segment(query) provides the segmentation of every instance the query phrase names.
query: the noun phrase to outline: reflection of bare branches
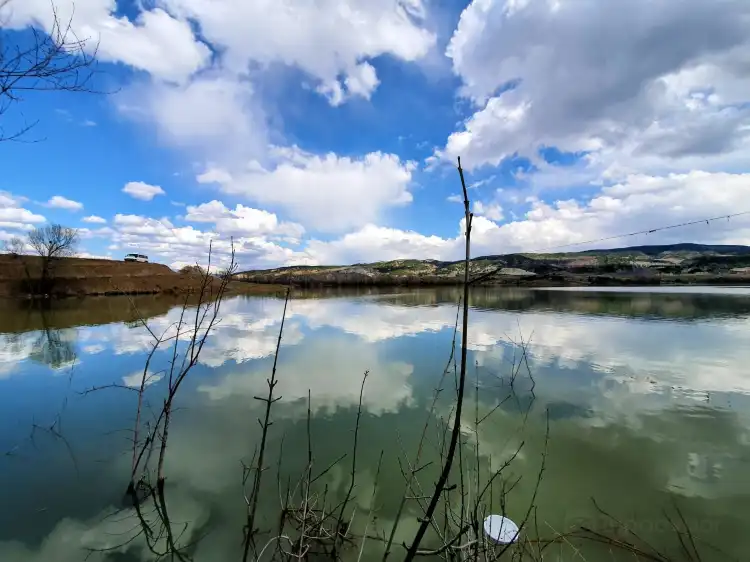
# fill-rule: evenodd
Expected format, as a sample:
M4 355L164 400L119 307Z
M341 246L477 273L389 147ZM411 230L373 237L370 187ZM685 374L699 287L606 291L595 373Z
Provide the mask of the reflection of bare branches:
M211 247L209 247L208 264L204 269L197 291L197 302L193 310L189 303L191 295L185 296L178 320L157 335L132 303L140 324L153 338L137 389L115 383L87 389L83 394L107 388L126 388L137 393L136 415L133 429L131 471L125 497L128 499L137 523L137 532L116 548L121 548L139 537L143 538L149 551L159 559L168 556L184 562L190 560L189 553L197 539L187 543L182 543L182 538L189 528L189 523L182 523L180 529L175 529L169 514L166 492L165 464L171 419L179 389L190 372L197 364L206 341L219 321L220 308L229 282L236 269L234 250L232 245L230 265L217 280L211 268ZM166 395L163 399L162 407L152 422L143 423L146 388L157 374L166 376ZM169 344L169 359L167 368L155 374L150 371L157 352L164 349ZM152 473L149 469L154 451L157 451L156 486L151 484Z
M378 463L369 511L365 521L365 534L354 534L353 528L357 513L356 504L349 514L346 508L353 499L354 481L358 448L358 439L362 409L362 399L364 384L368 374L364 374L354 428L355 437L352 447L352 466L348 488L343 500L334 505L328 506L328 485L324 486L322 491L315 484L340 461L347 455L343 455L314 477L313 438L311 428L311 401L309 392L306 424L307 446L307 462L301 475L294 487L287 485L286 498L282 505L278 538L296 537L289 540L290 550L285 550L281 539L276 542L277 546L274 556L283 560L308 560L317 558L335 560L341 560L346 547L355 546L358 539L364 540L375 516L375 498L382 460L382 452ZM361 557L363 542L359 546L359 556Z
M29 358L36 361L47 365L54 369L59 369L66 366L70 366L67 378L67 385L59 408L55 414L52 423L48 425L39 423L32 419L31 431L27 439L36 449L36 435L38 431L51 436L54 440L62 442L76 472L79 473L79 466L71 444L64 434L62 426L62 418L68 406L68 397L71 390L77 358L74 344L63 337L62 331L50 328L46 310L41 306L40 311L43 328L33 345ZM3 454L8 457L15 456L21 445L17 444Z
M257 420L262 427L261 440L257 463L250 469L245 469L243 476L243 487L246 483L252 469L254 473L252 492L249 499L246 498L247 508L247 517L243 547L243 562L247 561L249 550L255 534L255 518L262 479L262 475L265 469L264 464L264 458L269 426L273 423L270 419L271 411L273 404L281 399L281 397L274 397L274 390L278 382L276 378L278 359L287 307L292 287L288 287L286 294L279 333L277 341L271 377L267 379L268 391L267 397L253 397L257 400L265 403L265 413L263 421Z
M733 558L714 546L695 536L679 507L675 503L673 507L675 515L671 516L665 509L662 515L672 530L679 545L679 551L675 553L655 547L645 538L625 523L604 509L592 498L594 509L610 523L606 529L595 529L588 525L582 525L567 533L560 534L552 540L559 540L562 536L568 544L576 543L580 545L591 543L603 545L608 548L631 554L638 559L654 562L673 562L677 560L688 562L700 562L704 559L698 544L700 544L725 560L733 560Z
M409 498L409 494L414 494L413 490L417 473L429 465L420 465L424 442L430 422L433 418L438 399L443 389L443 384L452 364L455 366L456 337L458 329L459 314L461 310L461 300L459 299L456 311L456 316L452 338L451 349L448 360L438 383L434 390L431 404L427 416L417 447L416 455L414 463L414 468L410 468L410 476L406 480L406 486L398 507L396 513L389 537L383 555L383 562L387 559L390 553L396 531L401 519L406 502ZM402 475L405 475L402 467L399 459L399 463L401 467ZM408 464L408 457L404 456Z
M335 527L338 539L340 537L345 540L346 536L341 534L343 527L344 514L350 500L355 483L356 475L358 444L358 440L362 407L362 403L365 385L369 372L366 371L363 377L360 390L357 414L354 431L354 437L352 449L352 461L350 475L350 483L344 500L341 505L338 518ZM332 557L336 558L338 543L334 541Z
M32 430L30 438L31 442L35 444L35 435L37 431L41 431L50 435L57 440L61 441L64 445L74 467L76 472L79 473L79 466L71 445L69 441L62 432L61 423L62 425L62 409L56 416L54 422L48 426L42 426L35 423L32 424Z

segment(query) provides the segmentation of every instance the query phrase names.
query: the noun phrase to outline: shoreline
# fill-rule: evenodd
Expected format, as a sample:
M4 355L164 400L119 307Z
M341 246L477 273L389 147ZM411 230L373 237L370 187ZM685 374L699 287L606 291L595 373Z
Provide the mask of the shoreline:
M477 283L474 287L493 288L515 287L528 288L568 288L585 287L589 288L606 287L647 287L714 286L718 287L735 286L750 286L750 275L670 274L658 277L648 278L612 276L580 275L520 277L509 277ZM333 279L327 276L319 278L307 276L283 280L298 288L407 287L415 288L448 287L462 287L462 280L458 278L434 277L415 278L373 277L364 276L356 278ZM279 285L281 280L278 276L252 276L244 273L243 283L262 285Z
M195 293L194 288L173 288L169 287L164 289L141 289L129 290L123 289L93 290L79 289L73 292L61 292L57 291L50 295L44 295L27 293L23 294L0 294L0 301L21 301L25 302L38 301L47 301L70 300L85 298L95 298L133 296L179 297ZM234 281L227 288L226 297L243 296L274 296L283 297L287 287L277 284L241 284L251 286L240 287L240 282Z

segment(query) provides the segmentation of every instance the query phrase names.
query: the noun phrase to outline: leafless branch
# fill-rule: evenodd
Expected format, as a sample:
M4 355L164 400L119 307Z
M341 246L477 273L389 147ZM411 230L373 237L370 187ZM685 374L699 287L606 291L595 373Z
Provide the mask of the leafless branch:
M74 11L67 21L61 20L53 0L50 5L52 23L46 31L33 26L27 36L28 40L17 40L21 36L15 33L5 24L11 19L14 1L5 0L0 3L0 117L6 114L10 108L24 101L24 95L29 92L59 91L72 92L94 92L92 82L96 72L96 58L99 44L88 38L79 38L73 28ZM0 141L21 140L36 125L36 121L22 125L11 132L6 132L0 120Z

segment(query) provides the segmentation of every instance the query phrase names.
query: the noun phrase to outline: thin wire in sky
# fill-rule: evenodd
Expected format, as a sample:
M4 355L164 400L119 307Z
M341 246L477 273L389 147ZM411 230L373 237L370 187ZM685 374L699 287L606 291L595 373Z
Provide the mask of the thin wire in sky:
M517 252L518 253L542 253L550 250L596 243L600 242L646 234L651 234L657 232L704 223L708 224L718 220L728 220L739 216L750 215L750 210L741 212L709 218L696 220L649 229L628 233L621 234L584 241L553 246L537 250Z
M627 238L640 235L646 235L662 231L705 223L708 225L712 222L720 220L728 220L739 216L750 215L750 210L736 213L674 224L634 232L615 235L584 241L558 245L535 250L515 252L517 254L532 254L545 253L554 250L591 244L618 239ZM480 275L476 278L468 282L471 284L476 283L492 276L503 268L503 266L499 266L489 272Z

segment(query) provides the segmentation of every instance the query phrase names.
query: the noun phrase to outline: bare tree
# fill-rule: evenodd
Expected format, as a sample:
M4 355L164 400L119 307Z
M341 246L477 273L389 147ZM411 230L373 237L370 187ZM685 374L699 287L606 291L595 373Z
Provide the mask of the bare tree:
M18 140L36 125L37 121L27 122L11 132L6 132L2 118L13 105L22 102L25 93L31 91L51 91L92 92L90 85L94 72L97 45L92 45L90 39L78 37L72 27L72 18L61 21L53 1L49 3L53 15L52 24L48 30L41 30L35 27L31 29L31 35L28 41L21 42L7 25L12 15L14 0L0 0L0 140Z
M59 224L50 224L33 230L28 235L28 244L41 258L41 271L38 290L39 294L49 294L52 285L54 263L56 259L74 255L78 244L79 238L77 229L63 226Z
M14 236L3 243L3 251L14 256L20 255L24 253L26 244L19 236Z
M59 224L51 224L46 226L34 229L28 235L28 243L34 250L38 254L44 259L49 259L72 256L75 252L79 240L77 229L63 226Z

